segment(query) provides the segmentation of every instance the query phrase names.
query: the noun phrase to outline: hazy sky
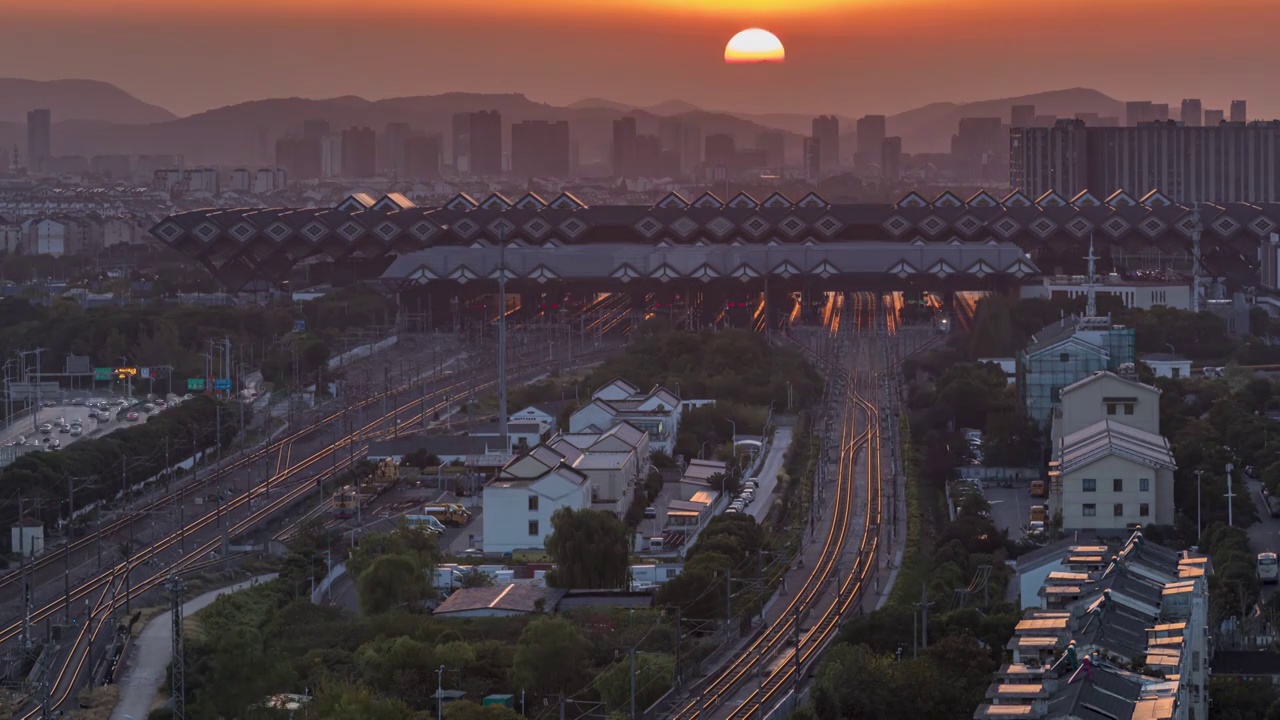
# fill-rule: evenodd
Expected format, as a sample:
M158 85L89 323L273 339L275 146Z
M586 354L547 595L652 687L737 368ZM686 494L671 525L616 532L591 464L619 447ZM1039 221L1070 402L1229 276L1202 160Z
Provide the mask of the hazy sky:
M261 97L360 95L370 99L451 91L516 92L559 105L593 95L641 105L679 98L710 108L758 112L896 112L929 102L977 100L1079 86L1096 88L1116 98L1177 102L1181 97L1202 97L1207 107L1224 108L1232 98L1247 98L1252 116L1280 117L1274 72L1280 61L1274 30L1280 22L1280 0L493 0L364 0L43 0L37 3L0 0L0 74L34 79L91 78L113 82L141 98L183 114ZM724 66L723 45L737 31L755 24L777 33L787 47L787 62L780 66Z

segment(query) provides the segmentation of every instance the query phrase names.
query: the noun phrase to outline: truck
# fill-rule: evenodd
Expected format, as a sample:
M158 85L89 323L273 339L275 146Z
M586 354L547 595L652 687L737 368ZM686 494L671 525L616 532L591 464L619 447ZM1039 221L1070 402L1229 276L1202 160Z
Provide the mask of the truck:
M471 520L471 513L459 503L429 503L422 508L422 513L436 517L443 525L454 527L463 527Z
M1048 496L1047 485L1044 480L1035 480L1031 482L1030 491L1032 497L1043 498Z
M1043 523L1047 521L1047 507L1044 505L1035 505L1031 507L1031 512L1030 521Z
M354 517L357 506L364 509L385 492L394 486L399 479L398 468L394 461L387 459L377 464L369 477L363 478L359 488L352 485L343 486L334 493L331 512L332 517L340 520Z

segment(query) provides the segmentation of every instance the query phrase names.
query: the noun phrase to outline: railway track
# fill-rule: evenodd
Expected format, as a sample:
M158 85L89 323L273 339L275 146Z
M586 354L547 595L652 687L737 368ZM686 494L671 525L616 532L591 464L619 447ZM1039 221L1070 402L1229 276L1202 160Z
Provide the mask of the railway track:
M338 411L238 458L201 478L192 480L179 489L103 525L92 533L61 548L43 555L27 567L27 572L36 573L65 561L65 554L90 549L118 532L126 529L133 523L142 521L150 515L179 502L186 502L189 498L200 496L223 479L262 460L268 461L273 453L277 454L275 475L281 474L281 462L291 455L293 444L341 417L344 411ZM416 380L365 398L350 408L358 410L380 401L385 397L395 397L402 393L422 387L422 381ZM20 582L22 574L12 572L0 578L0 592Z
M712 677L694 700L688 702L673 715L678 720L697 720L717 713L757 677L758 685L728 710L727 717L742 720L767 712L798 679L837 632L840 620L860 598L867 577L874 571L879 542L881 500L879 410L868 388L874 388L873 356L867 347L861 347L852 358L839 358L839 364L805 347L807 353L827 367L828 381L837 391L841 402L839 452L832 519L817 562L776 620ZM854 331L873 330L881 325L876 298L856 293L849 298L833 295L823 313L824 326L843 344L848 344ZM866 506L853 569L841 568L841 560L847 555L859 495ZM826 605L833 581L836 587L835 597ZM858 473L861 458L865 473Z
M93 602L86 622L79 630L62 665L50 683L49 708L57 708L66 702L77 687L77 681L100 633L114 611L164 582L169 575L189 570L219 548L226 539L240 535L297 501L328 479L362 458L367 451L363 447L338 461L336 451L359 441L380 439L398 431L401 426L419 424L425 416L450 402L460 388L483 390L497 384L495 377L477 386L469 380L456 380L429 393L436 403L427 408L425 400L416 398L397 406L347 435L294 464L289 459L275 475L252 490L232 499L221 513L207 513L73 589L69 596L72 605L88 600ZM197 542L192 552L185 553L162 570L131 584L127 581L136 569L186 541L186 536L208 529L223 516L247 508L251 512L234 524L228 516L228 528L212 539ZM65 608L66 600L60 599L31 612L32 625L51 617ZM0 643L11 641L23 633L24 623L20 620L0 631ZM295 482L302 473L333 453L333 461L306 482ZM518 374L529 374L542 368L543 360L520 363L512 371ZM405 421L399 421L401 413L410 412L415 405L420 411ZM34 718L43 711L38 707L19 717ZM251 502L260 498L266 502L254 509ZM597 351L578 357L582 360L605 351ZM273 498L272 492L284 490Z

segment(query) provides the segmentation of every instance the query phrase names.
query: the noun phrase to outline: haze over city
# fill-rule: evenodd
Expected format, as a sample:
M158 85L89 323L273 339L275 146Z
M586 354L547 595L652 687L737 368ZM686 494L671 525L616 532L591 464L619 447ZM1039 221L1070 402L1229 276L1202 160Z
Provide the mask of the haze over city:
M1085 85L1119 98L1150 97L1167 102L1194 96L1220 106L1235 97L1254 97L1258 117L1280 116L1280 106L1266 96L1280 52L1269 33L1280 21L1280 4L1265 0L1176 0L1011 2L918 0L681 3L659 0L623 4L556 0L532 4L507 0L464 6L388 1L360 4L356 22L351 3L280 0L177 4L138 0L104 3L64 0L35 4L4 1L0 10L9 19L0 30L0 66L6 75L36 79L87 78L106 80L180 115L266 97L333 97L350 94L369 99L459 91L523 93L536 100L562 105L593 95L642 106L679 98L711 109L762 112L784 107L794 112L892 113L939 100L960 102ZM773 67L727 67L719 61L726 39L752 24L780 35L788 49L787 63Z
M0 719L322 720L1280 720L1280 85L1279 0L47 0L0 0Z

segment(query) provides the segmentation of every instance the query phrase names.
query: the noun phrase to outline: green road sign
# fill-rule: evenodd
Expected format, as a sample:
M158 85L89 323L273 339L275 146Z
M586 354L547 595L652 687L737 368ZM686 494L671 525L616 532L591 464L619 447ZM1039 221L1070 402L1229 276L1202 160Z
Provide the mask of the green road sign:
M206 378L187 378L187 391L204 391L206 387Z
M112 368L93 368L93 379L96 381L109 381L112 377Z

